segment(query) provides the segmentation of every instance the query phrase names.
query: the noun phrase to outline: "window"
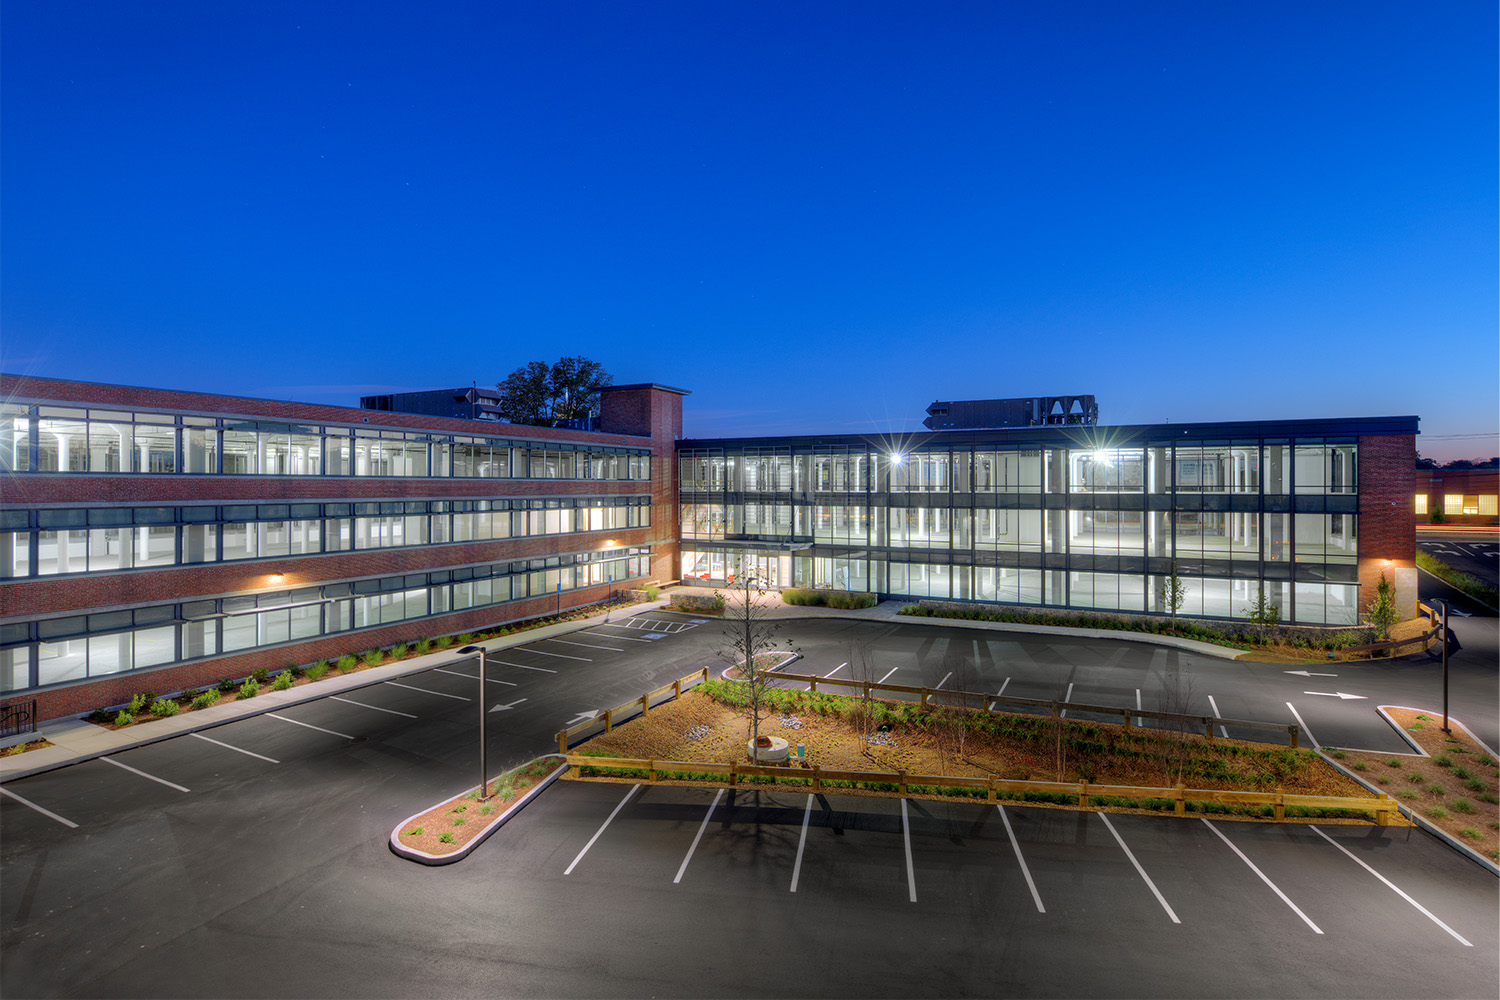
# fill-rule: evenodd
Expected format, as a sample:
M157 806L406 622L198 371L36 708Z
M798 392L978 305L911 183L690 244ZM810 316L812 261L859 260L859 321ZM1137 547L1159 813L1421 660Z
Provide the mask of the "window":
M1500 511L1497 507L1497 496L1493 495L1482 495L1477 497L1477 513L1481 515L1496 516Z
M1414 506L1415 514L1420 515L1428 514L1428 497L1424 494L1416 494L1414 498Z

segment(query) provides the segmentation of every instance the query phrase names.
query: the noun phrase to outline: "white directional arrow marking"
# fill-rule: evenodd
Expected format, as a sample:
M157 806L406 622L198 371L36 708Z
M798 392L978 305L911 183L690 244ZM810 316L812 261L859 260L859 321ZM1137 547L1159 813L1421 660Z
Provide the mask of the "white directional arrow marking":
M1320 696L1336 697L1342 700L1356 699L1359 700L1368 700L1366 696L1361 696L1339 692L1324 692L1304 691L1304 694Z
M1306 670L1289 670L1283 672L1293 675L1308 677L1316 676L1323 677L1335 677L1339 675L1335 674L1310 672Z
M499 711L510 710L522 702L526 701L527 699L523 697L509 704L498 704L494 706L489 710L491 713Z
M596 709L578 713L574 718L567 723L568 727L597 717L600 711Z

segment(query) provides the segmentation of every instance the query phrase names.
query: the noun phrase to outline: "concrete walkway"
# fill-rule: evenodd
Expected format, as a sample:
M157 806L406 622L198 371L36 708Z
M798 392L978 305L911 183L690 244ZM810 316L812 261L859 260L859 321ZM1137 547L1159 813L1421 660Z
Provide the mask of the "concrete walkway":
M845 621L860 620L893 624L973 629L1036 636L1105 639L1142 643L1179 649L1199 655L1232 660L1242 655L1244 651L1188 638L1118 630L981 621L935 617L900 615L901 609L912 603L908 600L888 600L866 609L842 610L819 606L787 605L775 591L769 591L763 595L753 595L755 600L763 601L769 618L832 618ZM720 591L728 604L739 604L744 602L744 592ZM695 588L685 588L678 593L693 593Z
M1 746L45 738L54 746L0 758L0 783L187 734L211 729L238 720L370 686L469 658L458 656L452 647L389 664L331 676L279 692L263 684L260 693L251 699L239 700L230 692L212 707L112 730L73 717L43 722L36 733L10 738ZM1153 644L1220 659L1235 659L1239 651L1191 639L1104 629L1061 627L899 615L909 601L884 601L872 608L853 610L787 605L775 591L754 597L764 603L768 616L779 619L829 619L966 629L1037 636L1106 639ZM669 600L665 597L657 601L612 609L601 615L519 632L480 643L488 653L591 628L611 619L616 620L663 608ZM720 591L729 603L744 602L744 592ZM697 593L697 588L672 588L679 593Z

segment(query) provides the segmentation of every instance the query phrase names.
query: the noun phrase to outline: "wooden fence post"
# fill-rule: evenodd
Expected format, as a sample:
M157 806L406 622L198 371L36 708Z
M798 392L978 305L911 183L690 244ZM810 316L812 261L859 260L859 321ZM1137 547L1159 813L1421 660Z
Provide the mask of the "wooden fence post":
M815 764L811 767L812 773L812 781L814 793L821 792L820 767Z
M995 779L992 774L988 779L987 784L987 803L996 803L996 798Z
M612 730L612 722L613 708L605 710L605 721L606 725L605 732L607 733Z
M1186 803L1185 796L1185 784L1179 780L1175 788L1175 796L1174 811L1176 815L1185 815L1185 807Z
M1283 788L1278 785L1275 790L1274 817L1277 821L1283 821L1285 818L1285 812Z
M809 689L811 693L817 693L817 682L818 678L812 675L809 679L810 687Z
M1299 748L1299 731L1297 726L1293 725L1288 727L1290 736L1290 747L1295 750Z
M1079 801L1080 808L1089 808L1089 803L1088 784L1087 780L1080 780L1078 789Z
M1209 717L1204 717L1205 735L1207 740L1212 741L1214 737L1213 730L1213 720Z
M649 711L649 694L641 696L641 713L643 717L647 715Z
M568 734L566 730L558 732L557 736L559 748L559 753L566 755L567 751L567 744Z
M649 761L648 770L648 780L653 783L657 780L656 762L654 759Z
M673 682L674 699L677 699L681 697L681 679L679 678Z
M897 770L898 780L898 791L900 795L905 796L907 792L906 781L907 771L903 768Z
M737 783L737 763L731 763L729 771L729 784L731 788L735 787Z
M1380 806L1377 810L1377 825L1382 826L1386 826L1390 825L1390 809L1392 801L1389 795L1385 793L1380 793L1379 798L1380 802Z

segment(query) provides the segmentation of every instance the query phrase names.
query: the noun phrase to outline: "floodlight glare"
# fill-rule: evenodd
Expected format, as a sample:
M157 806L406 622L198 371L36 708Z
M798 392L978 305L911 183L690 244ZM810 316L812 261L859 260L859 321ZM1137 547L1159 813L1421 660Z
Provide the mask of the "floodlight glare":
M899 453L895 453L891 455L891 463L894 465L900 465L903 461L903 456Z

